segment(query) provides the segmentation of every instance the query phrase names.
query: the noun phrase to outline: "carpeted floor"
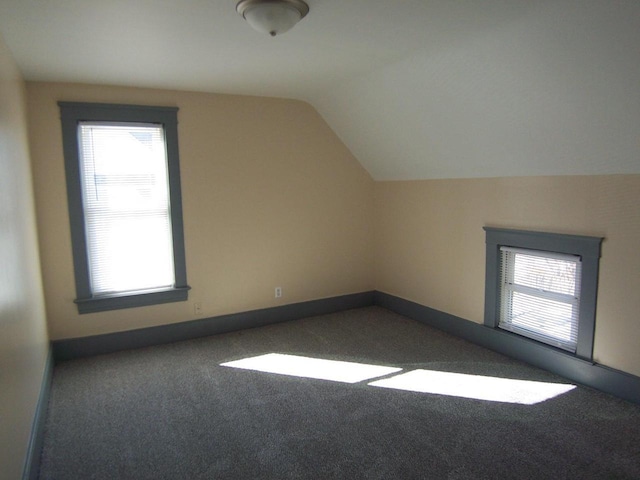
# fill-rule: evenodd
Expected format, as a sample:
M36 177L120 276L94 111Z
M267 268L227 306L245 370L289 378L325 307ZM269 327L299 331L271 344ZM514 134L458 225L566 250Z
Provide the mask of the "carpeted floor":
M398 374L423 370L567 384L571 382L430 328L376 306L179 343L64 362L55 367L40 473L40 479L509 479L640 479L640 407L582 386L532 406L370 386L376 378L353 384L226 367L223 363L269 353L276 353L402 368Z

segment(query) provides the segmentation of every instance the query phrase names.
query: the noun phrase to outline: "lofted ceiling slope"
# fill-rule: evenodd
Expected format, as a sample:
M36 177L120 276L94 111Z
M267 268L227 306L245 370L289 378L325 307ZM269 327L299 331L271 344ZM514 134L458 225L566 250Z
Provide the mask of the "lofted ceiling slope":
M308 0L311 11L294 29L280 37L271 38L254 32L235 11L236 0L0 0L0 32L27 80L78 82L296 98L311 102L376 180L512 176L640 173L640 2L633 0L400 0Z

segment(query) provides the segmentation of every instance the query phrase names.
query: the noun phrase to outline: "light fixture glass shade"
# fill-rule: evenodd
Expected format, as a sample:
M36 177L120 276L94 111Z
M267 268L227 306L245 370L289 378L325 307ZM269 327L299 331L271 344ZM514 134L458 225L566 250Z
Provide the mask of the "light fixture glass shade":
M300 0L242 0L237 5L236 9L256 31L274 36L281 34L289 30L307 14L309 10L308 5Z

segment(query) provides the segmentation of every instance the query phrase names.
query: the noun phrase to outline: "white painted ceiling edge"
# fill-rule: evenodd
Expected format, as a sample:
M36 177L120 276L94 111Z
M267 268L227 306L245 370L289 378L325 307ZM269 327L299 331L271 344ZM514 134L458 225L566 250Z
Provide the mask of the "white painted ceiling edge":
M0 31L27 80L63 81L296 98L313 104L375 180L401 180L549 175L640 174L640 2L636 0L401 0L308 0L312 11L301 23L281 37L271 38L256 33L235 13L235 0L47 0L0 0Z
M522 17L475 37L469 42L431 51L423 51L357 79L332 88L323 96L312 99L314 105L376 180L396 180L557 175L640 174L640 2L579 1L542 3Z

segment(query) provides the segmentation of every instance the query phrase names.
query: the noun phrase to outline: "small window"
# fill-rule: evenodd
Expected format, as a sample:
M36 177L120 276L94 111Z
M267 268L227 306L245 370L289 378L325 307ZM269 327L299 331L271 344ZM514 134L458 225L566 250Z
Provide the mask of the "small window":
M587 359L592 359L600 246L603 238L501 229L485 227L486 239L485 325L500 328L567 351Z
M501 286L499 327L575 353L578 333L580 293L581 259L575 255L565 255L533 250L518 249L502 246L500 250L501 276Z
M68 103L62 102L61 107L70 216L71 220L78 309L83 313L186 300L188 287L186 283L177 146L177 109L173 108Z

